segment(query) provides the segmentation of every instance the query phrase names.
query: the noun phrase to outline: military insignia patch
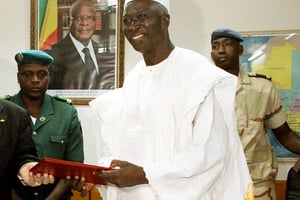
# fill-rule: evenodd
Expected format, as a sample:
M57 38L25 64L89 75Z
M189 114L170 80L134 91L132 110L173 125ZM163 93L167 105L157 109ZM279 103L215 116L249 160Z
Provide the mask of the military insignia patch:
M8 95L2 95L4 96L0 96L0 99L7 100L11 100L12 96Z
M271 81L273 79L271 77L266 75L252 72L247 74L249 75L247 76L252 77L263 78Z
M24 58L23 54L21 53L19 53L16 57L18 60L18 62L22 62Z
M69 104L72 104L72 100L66 97L62 96L55 95L54 98L61 101L65 102Z

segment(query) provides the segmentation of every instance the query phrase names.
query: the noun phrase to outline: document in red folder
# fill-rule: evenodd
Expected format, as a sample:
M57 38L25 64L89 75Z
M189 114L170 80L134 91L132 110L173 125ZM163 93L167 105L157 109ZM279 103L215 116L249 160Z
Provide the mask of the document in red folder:
M68 176L72 177L76 176L81 177L85 177L86 182L92 183L95 184L106 185L106 182L102 180L96 175L94 175L94 172L102 170L112 170L112 168L110 168L99 166L70 161L63 160L45 157L35 166L29 171L33 172L34 174L39 173L47 173L52 175L56 178L65 178Z

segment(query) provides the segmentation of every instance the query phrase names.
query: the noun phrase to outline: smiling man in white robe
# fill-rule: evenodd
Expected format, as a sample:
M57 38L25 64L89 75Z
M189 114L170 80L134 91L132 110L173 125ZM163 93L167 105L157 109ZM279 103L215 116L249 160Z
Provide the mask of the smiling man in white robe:
M212 65L209 60L193 51L174 46L170 40L168 30L170 19L167 6L163 1L143 0L125 1L125 6L123 18L123 30L127 39L136 50L142 53L143 58L127 76L122 88L104 94L90 102L90 106L97 114L101 128L97 134L102 138L104 154L98 164L117 168L115 170L98 172L98 176L108 182L108 186L100 186L102 197L106 200L231 200L243 200L246 196L248 184L251 184L251 180L237 131L234 108L234 102L237 79L233 76Z

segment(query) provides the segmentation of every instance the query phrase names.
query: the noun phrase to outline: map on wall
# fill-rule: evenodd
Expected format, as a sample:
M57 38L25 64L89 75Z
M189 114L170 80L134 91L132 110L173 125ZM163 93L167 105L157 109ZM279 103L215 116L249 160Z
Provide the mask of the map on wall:
M288 125L300 136L300 31L287 31L285 32L263 33L259 34L259 33L242 34L243 38L244 53L240 58L240 66L249 72L255 72L267 75L272 77L272 81L275 85L281 97L283 106L288 115ZM290 152L283 147L277 140L269 129L269 136L273 147L276 153L277 157L299 157L299 155Z

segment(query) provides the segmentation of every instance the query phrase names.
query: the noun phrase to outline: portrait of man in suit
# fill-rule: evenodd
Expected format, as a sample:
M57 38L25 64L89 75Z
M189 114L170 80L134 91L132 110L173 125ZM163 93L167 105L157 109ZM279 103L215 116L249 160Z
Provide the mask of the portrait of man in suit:
M107 89L115 89L115 59L116 57L114 53L104 52L102 48L92 39L96 29L96 11L93 3L88 0L77 0L70 6L70 20L69 31L67 35L57 43L45 50L45 52L49 54L54 58L54 62L50 67L50 78L49 89L94 89L98 90Z

